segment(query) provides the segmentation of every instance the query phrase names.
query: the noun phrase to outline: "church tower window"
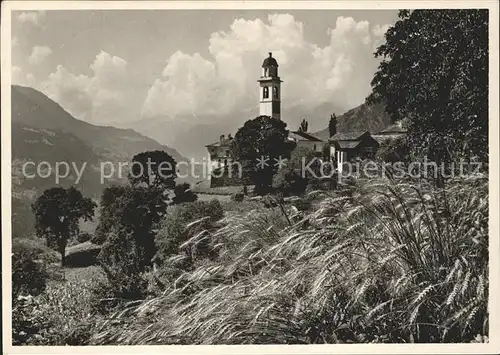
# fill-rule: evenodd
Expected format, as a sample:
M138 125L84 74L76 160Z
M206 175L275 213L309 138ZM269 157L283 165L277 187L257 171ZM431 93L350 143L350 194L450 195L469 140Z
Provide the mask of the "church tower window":
M265 99L269 98L269 89L267 86L263 88L263 98Z

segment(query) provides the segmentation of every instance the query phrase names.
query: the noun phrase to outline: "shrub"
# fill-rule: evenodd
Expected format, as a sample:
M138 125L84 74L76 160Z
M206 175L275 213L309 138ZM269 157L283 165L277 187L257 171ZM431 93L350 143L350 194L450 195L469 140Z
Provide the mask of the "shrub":
M37 295L44 291L49 275L46 264L50 262L56 262L57 258L52 251L44 246L40 240L28 239L14 239L12 247L12 287L13 299L20 295Z
M174 204L178 204L188 202L193 202L197 200L198 196L192 191L189 183L181 183L183 184L176 185L174 189L174 193L175 195L173 198L173 202Z

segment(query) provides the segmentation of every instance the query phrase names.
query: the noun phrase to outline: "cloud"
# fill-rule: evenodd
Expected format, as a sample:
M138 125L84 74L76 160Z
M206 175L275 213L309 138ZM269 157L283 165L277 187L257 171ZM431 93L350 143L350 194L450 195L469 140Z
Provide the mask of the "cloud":
M23 12L18 16L18 20L22 23L30 23L34 25L41 25L43 19L45 19L45 11L31 11L29 12Z
M69 71L63 65L58 65L55 72L51 73L45 81L41 85L43 91L50 97L58 103L75 117L86 121L103 122L110 119L116 119L116 115L121 115L126 106L126 102L124 94L122 90L126 85L126 78L127 62L122 58L108 54L107 52L101 51L90 66L93 75L77 75Z
M36 65L40 63L47 57L52 53L52 51L49 47L45 46L34 46L32 50L32 52L28 59L29 63L32 65Z
M298 104L304 108L313 108L327 102L334 106L349 109L361 103L370 91L370 82L379 62L373 58L374 49L379 45L388 26L371 26L368 21L356 21L350 17L338 17L334 28L328 29L329 43L323 47L307 41L304 36L304 25L289 14L274 14L268 16L267 21L236 19L227 31L212 33L209 39L209 59L197 53L191 55L178 51L169 58L161 76L157 78L150 88L142 109L143 117L165 116L178 120L182 115L192 120L201 115L212 114L223 116L238 110L254 108L258 103L258 87L256 81L260 75L262 61L270 50L279 63L279 73L284 81L282 85L282 105L287 108Z
M21 68L16 66L12 66L11 71L11 75L12 75L11 79L12 83L17 85L35 87L36 85L36 81L34 75L30 73L24 72Z

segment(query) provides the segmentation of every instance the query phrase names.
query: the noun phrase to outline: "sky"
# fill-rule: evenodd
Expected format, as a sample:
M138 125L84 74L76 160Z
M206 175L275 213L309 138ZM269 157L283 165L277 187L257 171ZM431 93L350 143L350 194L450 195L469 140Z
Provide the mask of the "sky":
M258 80L263 60L271 50L278 62L282 85L282 106L307 111L326 103L345 111L362 103L370 91L370 82L379 62L373 55L375 48L382 43L384 33L397 19L397 10L348 11L344 10L255 11L243 10L53 10L49 11L18 11L12 13L12 80L14 84L31 86L42 91L77 118L94 124L127 126L127 122L155 120L171 126L174 134L177 127L209 124L211 120L254 109L258 104Z

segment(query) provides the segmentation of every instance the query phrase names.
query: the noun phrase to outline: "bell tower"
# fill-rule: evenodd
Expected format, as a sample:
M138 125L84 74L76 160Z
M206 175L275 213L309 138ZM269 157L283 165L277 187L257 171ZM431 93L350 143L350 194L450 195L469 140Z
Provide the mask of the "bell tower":
M262 75L258 81L260 85L259 91L260 115L269 116L276 119L281 119L281 109L280 107L281 103L280 99L281 95L281 81L278 75L278 64L275 58L273 58L271 51L268 56L264 61L262 65Z

